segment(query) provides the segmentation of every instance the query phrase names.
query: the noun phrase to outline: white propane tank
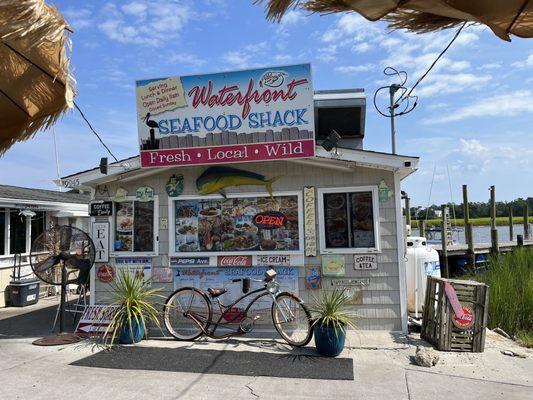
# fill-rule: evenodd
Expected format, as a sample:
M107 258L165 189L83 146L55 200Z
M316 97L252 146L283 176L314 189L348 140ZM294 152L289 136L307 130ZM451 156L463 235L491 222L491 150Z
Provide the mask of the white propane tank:
M440 269L440 264L438 252L434 249L427 246L426 238L422 237L408 236L406 240L406 269L407 291L407 305L408 311L414 313L417 318L422 310L424 303L427 279L427 276L441 276Z

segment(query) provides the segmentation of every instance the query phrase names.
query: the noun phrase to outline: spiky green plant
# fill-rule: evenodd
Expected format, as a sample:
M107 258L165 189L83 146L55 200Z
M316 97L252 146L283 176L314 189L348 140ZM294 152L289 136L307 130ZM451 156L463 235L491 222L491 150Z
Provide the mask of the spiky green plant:
M107 328L103 335L103 342L112 345L124 326L129 327L131 336L133 337L133 320L139 325L147 327L147 323L151 322L161 330L160 320L159 317L160 313L156 307L156 300L165 297L159 294L161 288L151 289L151 280L145 280L143 276L139 274L133 274L126 270L120 270L118 276L111 285L111 293L114 301L108 307L115 307L116 311L113 315Z
M336 288L331 291L324 290L318 298L314 296L314 303L310 308L312 319L312 324L327 327L334 328L336 336L339 331L344 333L347 326L355 330L355 320L358 316L347 308L350 297L347 293L346 289L340 289Z

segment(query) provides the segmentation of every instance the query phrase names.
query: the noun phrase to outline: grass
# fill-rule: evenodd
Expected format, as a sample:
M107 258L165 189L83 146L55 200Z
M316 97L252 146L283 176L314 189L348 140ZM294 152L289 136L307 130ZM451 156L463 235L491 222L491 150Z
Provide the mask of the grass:
M533 346L533 249L518 248L511 252L501 255L494 256L489 259L489 266L485 272L475 277L478 281L482 281L489 285L489 315L488 326L492 329L498 327L514 337L527 346Z
M475 226L489 226L491 219L488 217L483 217L481 218L470 218L470 222ZM509 217L496 217L496 226L509 226ZM428 227L441 227L442 219L428 219L426 223ZM464 219L450 219L452 225L462 227L464 226ZM524 217L513 217L513 224L523 224ZM418 226L418 221L413 219L411 225L411 226L416 227ZM533 216L529 216L529 222L533 224Z

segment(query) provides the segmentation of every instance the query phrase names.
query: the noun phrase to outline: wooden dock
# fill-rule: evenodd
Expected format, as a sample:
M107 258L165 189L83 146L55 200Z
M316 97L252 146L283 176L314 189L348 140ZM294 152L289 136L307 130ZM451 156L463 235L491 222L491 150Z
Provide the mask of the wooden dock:
M462 244L453 244L447 246L447 250L448 256L460 256L467 255L468 245L460 243ZM474 243L474 254L487 254L491 252L492 244L490 243ZM498 244L500 252L504 253L512 250L517 247L517 241L505 241L503 242L499 242ZM428 246L438 251L441 258L443 252L441 244L429 244ZM533 240L524 240L523 247L533 247Z

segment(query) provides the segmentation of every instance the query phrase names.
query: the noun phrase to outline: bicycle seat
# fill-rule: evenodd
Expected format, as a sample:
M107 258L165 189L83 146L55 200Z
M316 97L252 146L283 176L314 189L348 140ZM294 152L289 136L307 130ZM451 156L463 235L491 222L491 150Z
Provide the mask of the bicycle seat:
M207 289L211 297L215 298L227 292L227 289L225 288L209 288Z

